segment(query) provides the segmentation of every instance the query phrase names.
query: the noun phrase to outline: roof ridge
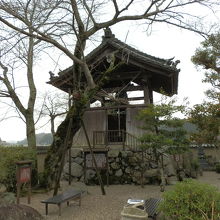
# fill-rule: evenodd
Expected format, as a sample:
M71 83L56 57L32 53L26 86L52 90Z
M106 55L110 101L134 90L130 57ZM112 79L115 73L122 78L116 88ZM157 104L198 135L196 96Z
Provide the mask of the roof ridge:
M145 53L139 50L134 47L130 46L130 45L125 43L117 38L114 38L110 40L118 42L121 44L123 44L128 48L134 51L135 52L136 52L144 56L148 56L150 58L156 59L160 61L166 62L168 60L166 59L161 58L154 56L153 56L147 53Z

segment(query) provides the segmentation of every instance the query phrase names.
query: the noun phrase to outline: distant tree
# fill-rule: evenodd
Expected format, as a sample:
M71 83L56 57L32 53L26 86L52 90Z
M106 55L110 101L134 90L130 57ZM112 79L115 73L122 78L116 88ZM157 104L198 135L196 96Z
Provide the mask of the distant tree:
M49 117L49 120L51 128L51 133L54 137L55 133L55 125L56 127L55 120L59 117L63 117L67 114L68 110L69 100L68 94L67 96L66 93L50 92L46 92L44 96L43 106L41 110L41 115L44 117Z
M146 132L140 139L141 143L141 147L145 150L151 150L154 159L160 172L161 176L161 182L162 190L165 185L164 170L163 158L166 154L170 155L182 153L188 149L189 143L186 130L183 128L184 120L176 117L175 114L185 112L185 105L175 105L175 99L171 99L170 101L163 102L160 104L149 104L147 108L141 111L140 112L138 118L144 122L143 128Z
M28 90L29 96L27 99L27 105L26 100L22 104L22 99L17 91L18 89L15 84L15 80L14 73L16 70L14 67L10 68L0 61L0 66L3 70L0 76L0 80L2 83L0 92L2 97L11 99L13 103L13 107L18 115L18 117L24 121L26 126L26 134L28 142L28 146L34 148L36 147L35 125L34 116L34 109L36 98L36 88L34 83L33 74L33 64L34 48L36 44L35 39L30 37L27 39L22 41L23 47L25 47L23 51L20 49L19 53L21 53L20 57L20 61L22 61L25 66L25 70L17 70L18 71L25 71L27 75L28 84L29 92ZM8 52L7 56L10 56Z
M205 103L194 105L191 109L189 115L189 119L192 123L196 125L198 131L192 134L191 137L192 141L193 141L200 145L205 143L206 144L218 144L218 139L220 122L220 118L219 113L220 109L219 104L214 104L210 102L203 102Z
M36 141L37 145L50 145L52 143L53 139L53 138L52 134L48 133L38 133L40 134L36 134ZM17 145L27 145L27 138L24 138L26 139L17 142Z
M201 43L201 47L196 50L195 54L192 58L192 62L198 67L202 67L205 71L205 77L203 81L210 84L211 88L206 91L206 95L210 99L201 104L195 105L191 110L189 114L192 122L198 126L199 132L192 136L195 141L199 143L204 143L219 144L220 140L220 79L220 33L217 33L210 36L204 41Z

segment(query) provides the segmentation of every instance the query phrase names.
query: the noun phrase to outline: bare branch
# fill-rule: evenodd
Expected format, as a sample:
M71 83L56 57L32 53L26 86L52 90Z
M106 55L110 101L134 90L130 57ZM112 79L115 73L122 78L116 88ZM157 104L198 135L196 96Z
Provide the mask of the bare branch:
M0 93L0 97L3 97L6 98L4 97L9 98L11 97L9 93L6 91L2 91L1 89Z
M130 6L134 1L135 0L130 0L130 1L124 8L119 11L119 15L120 14L124 11L128 10L128 9Z
M43 33L42 33L34 28L33 27L34 32L35 30L39 35L32 33L28 33L28 32L23 30L23 29L17 27L11 23L5 20L4 18L0 17L0 21L2 22L9 27L27 36L35 38L46 42L50 43L62 51L69 57L77 63L81 65L83 64L83 62L72 54L72 53L60 44L59 45L58 41L54 40L48 36Z
M22 113L24 116L26 111L17 95L11 85L9 80L7 76L8 70L8 68L2 64L1 60L0 62L0 66L3 70L3 74L4 78L2 76L2 80L7 88L8 92L9 93L11 98L13 98L14 102L19 109Z
M117 0L112 0L114 5L115 11L114 19L115 18L117 18L120 13L119 12L118 3L117 5Z
M88 14L88 18L86 26L86 30L87 30L89 22L89 19L91 19L91 22L92 20L94 26L96 26L96 22L92 12L93 4L94 4L94 0L92 2L91 8L89 8L88 3L87 5L86 0L83 0L83 3L85 7Z
M78 27L79 31L79 35L80 34L84 33L85 30L84 25L82 21L81 16L80 16L78 8L77 3L75 0L71 0L71 4L74 16L77 22Z

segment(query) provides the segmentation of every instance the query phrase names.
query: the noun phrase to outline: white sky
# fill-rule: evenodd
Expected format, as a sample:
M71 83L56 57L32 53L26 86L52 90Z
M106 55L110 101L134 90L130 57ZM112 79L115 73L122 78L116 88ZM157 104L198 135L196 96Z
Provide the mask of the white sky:
M202 82L203 74L202 72L198 72L190 60L196 49L200 46L200 42L204 40L202 37L191 32L185 31L175 28L171 28L164 25L157 25L149 37L142 29L142 27L132 26L128 26L125 24L121 24L111 28L116 37L122 41L125 41L127 35L126 43L145 53L158 57L167 59L175 56L175 60L177 59L182 62L177 67L181 69L179 77L179 82L178 95L179 99L183 99L184 97L188 97L191 105L201 103L204 98L204 92L208 87ZM5 121L0 122L0 138L5 141L20 140L25 138L25 124L19 119L12 118ZM45 83L49 80L49 70L54 70L50 62L45 62L41 61L35 71L37 72L37 76L35 75L37 87L41 92L45 90L51 89L51 87ZM49 132L50 130L49 125L41 130L37 130L37 133L44 132ZM70 66L67 63L64 68ZM96 42L97 47L100 44Z

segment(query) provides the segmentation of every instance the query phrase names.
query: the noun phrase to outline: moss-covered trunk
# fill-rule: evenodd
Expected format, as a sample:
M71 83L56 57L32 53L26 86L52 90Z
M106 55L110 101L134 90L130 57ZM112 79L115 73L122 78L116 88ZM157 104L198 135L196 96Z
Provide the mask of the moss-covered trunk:
M70 146L71 148L73 138L76 133L81 127L81 120L88 103L92 97L96 94L106 80L106 76L117 69L117 68L123 64L123 61L114 66L110 65L108 69L104 72L102 77L99 81L98 85L94 88L90 86L90 89L86 90L82 93L78 90L75 90L72 96L74 100L73 104L70 109L64 121L60 125L55 133L53 142L49 149L48 154L45 160L45 166L44 177L46 181L47 188L52 188L54 183L58 184L59 178L59 172L63 167L62 159ZM64 146L66 142L68 146ZM65 138L68 137L68 140ZM70 126L71 123L71 128Z
M57 179L59 172L60 167L62 169L61 164L62 166L62 155L64 155L72 144L73 137L80 128L81 126L81 119L85 110L86 106L86 102L80 101L82 100L78 100L73 103L65 119L60 125L57 130L52 144L49 149L48 154L45 160L45 167L44 176L46 179L46 183L48 188L51 188L55 185L53 185ZM70 121L72 118L71 126L69 130L68 140L66 140L68 127L69 127ZM64 146L65 141L66 142L68 146Z

